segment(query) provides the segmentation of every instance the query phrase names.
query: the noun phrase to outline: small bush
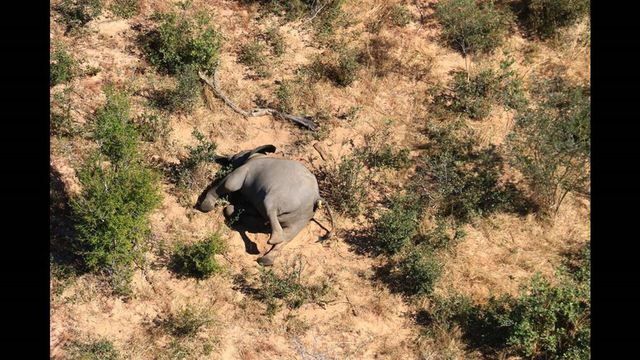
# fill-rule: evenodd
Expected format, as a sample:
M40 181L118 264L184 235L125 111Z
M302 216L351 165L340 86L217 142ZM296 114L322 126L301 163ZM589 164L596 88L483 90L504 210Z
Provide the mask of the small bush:
M53 95L50 105L50 134L56 136L73 136L79 133L80 129L78 125L74 121L72 114L72 110L73 110L70 96L72 92L72 88L68 87L61 92L53 94Z
M454 224L449 223L444 219L438 218L437 220L436 227L420 236L420 244L425 247L434 251L445 249L447 249L462 239L466 235L463 229L459 228Z
M292 85L289 81L284 81L279 84L276 90L275 95L278 101L276 107L281 111L287 113L291 113L293 110L293 95L294 90Z
M292 266L288 267L285 273L281 275L276 274L272 269L261 268L260 285L257 295L259 299L267 304L267 314L271 316L275 315L281 306L279 299L291 309L296 309L309 302L319 303L323 303L322 298L328 294L330 287L326 281L319 284L310 286L306 285L302 282L302 275L303 267L301 262L297 261Z
M418 233L418 222L421 210L419 201L415 198L410 196L395 196L391 201L391 206L389 210L385 212L375 221L372 239L377 249L386 254L392 255L397 253L409 244Z
M56 8L67 28L66 31L69 32L76 31L101 14L103 8L103 4L101 0L62 0Z
M443 91L436 95L434 102L436 106L442 106L452 112L465 114L472 119L482 119L488 116L492 105L498 103L512 109L522 109L528 104L521 81L515 76L515 72L509 69L514 59L507 59L501 63L501 71L497 73L491 69L484 70L471 77L466 71L455 71L449 90Z
M355 155L361 159L368 168L388 168L397 170L407 168L410 164L409 149L403 148L396 150L389 142L390 130L389 126L385 128L373 133L365 135L364 139L366 146L356 150Z
M127 19L132 17L138 14L140 10L140 0L114 0L111 4L110 9L113 14L119 17Z
M189 153L187 157L181 161L179 165L172 169L172 179L179 187L186 188L190 187L197 182L196 176L196 172L201 165L214 162L216 157L216 144L206 139L203 134L196 130L194 130L192 134L196 139L198 143L196 147L188 147Z
M351 84L357 77L357 73L361 66L360 62L361 58L361 54L357 51L344 46L337 46L334 52L328 57L319 57L309 66L308 71L314 79L326 78L333 82L337 86L345 87Z
M501 45L511 19L506 13L493 7L493 2L477 2L473 0L445 0L437 3L436 7L435 16L442 26L442 40L464 55L479 53L488 53Z
M205 240L192 244L180 244L176 249L173 255L172 260L173 270L178 273L187 276L195 277L201 279L207 278L222 271L223 267L216 260L214 255L220 254L226 251L226 245L218 233L211 235Z
M561 78L554 78L539 83L534 91L538 106L518 114L513 131L507 140L513 164L522 172L534 192L535 199L544 212L548 214L554 206L556 212L568 192L588 194L590 183L590 118L591 112L589 88L571 84Z
M450 127L440 128L433 126L426 131L431 140L424 159L424 166L419 168L413 185L418 193L430 192L430 196L436 201L438 214L442 216L453 216L458 220L465 222L477 215L485 215L497 211L504 211L522 213L532 210L532 206L528 200L524 198L512 183L504 183L499 180L502 174L503 160L493 145L485 148L479 149L472 134L463 126L460 134ZM431 184L431 189L424 189L424 184Z
M277 27L270 27L267 31L265 35L266 41L270 45L273 52L276 56L282 56L285 52L285 43L284 38L279 31Z
M434 288L436 282L439 278L442 272L442 265L438 259L434 256L432 252L417 247L410 250L409 253L400 260L397 266L398 274L398 279L401 283L402 290L411 295L430 295Z
M196 65L186 65L178 70L176 74L177 84L174 90L170 91L166 94L166 101L167 107L170 111L174 111L182 113L187 113L191 112L196 104L200 94L201 84Z
M407 8L407 7L400 4L396 4L390 9L389 17L392 23L397 26L402 27L408 25L411 21L412 16L410 11Z
M76 251L90 270L104 272L110 275L115 284L113 289L125 291L131 274L132 266L142 260L144 240L150 231L147 215L160 203L160 195L158 191L158 178L156 174L136 163L127 164L116 167L102 165L100 156L92 156L77 173L82 189L82 195L71 200L76 233L75 242Z
M130 118L130 100L127 92L110 86L105 89L107 100L105 105L97 111L96 115L93 122L93 135L96 141L99 143L101 152L107 156L115 163L130 161L137 156L138 136L137 130Z
M152 142L161 141L167 138L170 132L169 119L166 117L156 113L148 113L146 112L138 116L135 122L135 126L142 139L145 141Z
M587 0L525 0L525 11L527 24L533 32L542 38L548 38L555 34L558 28L565 27L573 24L588 13L590 9L590 2Z
M316 9L313 9L313 12L317 11L319 7L323 7L321 9L314 19L314 24L318 35L323 38L327 38L335 32L336 25L344 21L345 14L342 7L346 0L325 0L322 2L316 2Z
M349 217L356 217L361 213L362 207L362 202L366 197L365 184L364 165L362 161L354 157L343 157L340 165L330 165L322 170L320 177L321 188L324 193L322 195L331 205L337 211Z
M163 329L173 336L181 338L193 337L205 326L215 321L207 309L201 309L188 305L183 308L170 314L164 319L159 319L158 323Z
M249 43L243 46L240 51L239 56L239 61L248 67L256 73L260 77L266 77L270 75L267 69L267 60L264 54L265 48L263 44L256 40Z
M119 353L111 341L103 339L101 340L91 340L86 342L78 341L72 342L69 346L69 354L71 358L79 360L116 360L120 358Z
M198 70L213 71L217 65L222 41L222 37L219 32L210 25L210 19L205 13L199 13L193 18L183 12L179 14L173 12L155 15L155 19L161 23L153 30L140 39L142 43L143 51L150 62L159 69L168 73L173 74L187 65L194 65Z
M78 62L70 55L62 44L58 43L55 50L51 55L52 64L50 62L50 86L53 86L69 82L72 78L78 75Z

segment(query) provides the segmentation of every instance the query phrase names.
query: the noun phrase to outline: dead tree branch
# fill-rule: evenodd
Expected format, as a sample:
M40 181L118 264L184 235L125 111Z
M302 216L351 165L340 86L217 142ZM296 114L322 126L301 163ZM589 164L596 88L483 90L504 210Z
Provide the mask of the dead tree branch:
M244 117L255 117L269 115L287 120L314 131L318 128L310 117L306 117L296 116L282 112L272 108L255 108L248 111L243 110L227 97L220 89L215 72L212 78L208 76L201 71L199 71L199 77L210 87L214 94L233 110Z

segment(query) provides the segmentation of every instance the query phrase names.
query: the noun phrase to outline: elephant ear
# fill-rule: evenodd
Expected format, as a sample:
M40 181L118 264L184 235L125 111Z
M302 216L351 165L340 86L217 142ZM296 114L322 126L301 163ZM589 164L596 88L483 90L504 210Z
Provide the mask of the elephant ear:
M276 149L277 148L273 145L269 144L270 145L263 145L256 148L250 151L249 156L250 156L256 153L261 153L265 154L270 153L275 153Z

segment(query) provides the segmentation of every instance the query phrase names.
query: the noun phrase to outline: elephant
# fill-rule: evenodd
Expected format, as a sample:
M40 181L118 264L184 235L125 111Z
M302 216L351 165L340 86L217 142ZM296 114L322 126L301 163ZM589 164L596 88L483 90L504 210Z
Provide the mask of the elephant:
M334 221L332 212L325 200L320 197L318 184L314 175L300 162L287 159L268 157L267 153L274 153L277 148L273 145L263 145L251 150L242 151L232 156L220 159L231 166L232 171L217 184L211 184L203 194L196 208L205 213L213 210L219 197L229 193L239 192L245 200L254 207L248 211L270 225L270 235L267 243L274 246L257 260L262 266L271 266L284 245L296 237L312 218L317 210L324 207L329 215L332 228L320 241L328 240L333 235ZM224 210L224 215L229 216L236 210L233 205L228 205Z

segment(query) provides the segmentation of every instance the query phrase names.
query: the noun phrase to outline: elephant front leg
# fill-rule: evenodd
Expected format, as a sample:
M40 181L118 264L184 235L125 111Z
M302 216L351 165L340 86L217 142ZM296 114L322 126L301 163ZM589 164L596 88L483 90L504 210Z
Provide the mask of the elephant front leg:
M201 203L199 209L204 212L209 212L214 208L218 198L228 193L237 191L241 189L246 175L246 169L239 168L228 175L216 186L210 189Z

